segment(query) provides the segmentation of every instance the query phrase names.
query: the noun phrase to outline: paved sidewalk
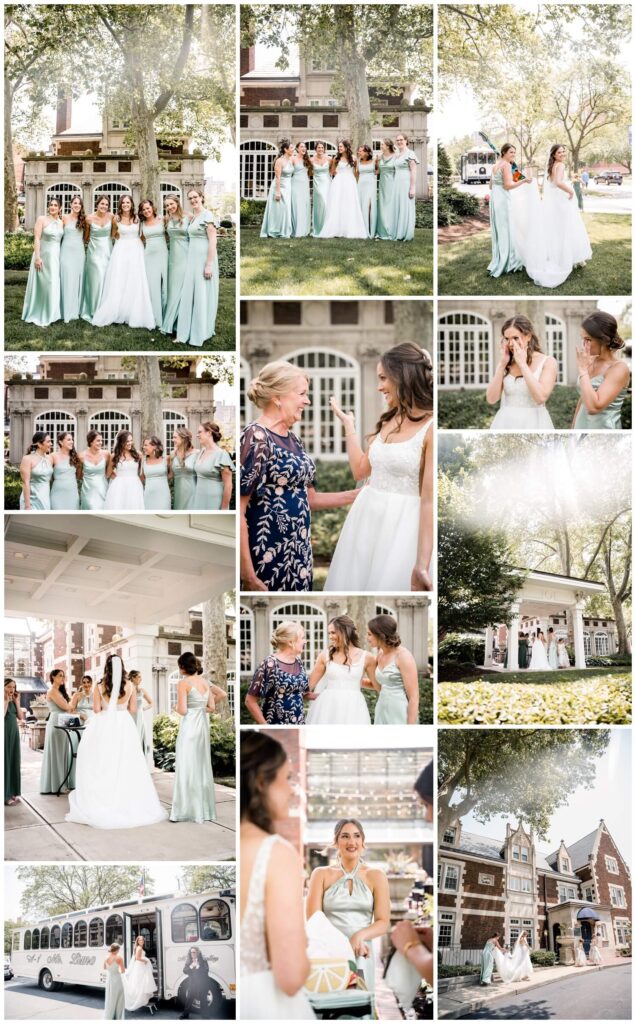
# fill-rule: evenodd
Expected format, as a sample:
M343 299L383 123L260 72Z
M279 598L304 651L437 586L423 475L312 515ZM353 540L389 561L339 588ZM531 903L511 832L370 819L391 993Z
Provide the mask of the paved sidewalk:
M505 996L520 995L572 977L573 975L582 976L620 966L631 965L631 958L615 957L598 966L590 965L584 968L561 966L534 969L532 981L505 984L498 978L490 986L484 987L477 984L460 987L452 991L439 994L437 1000L437 1018L442 1019L458 1019L468 1014L472 1014Z
M21 743L22 771L22 799L15 807L5 807L5 859L11 861L112 861L150 859L182 861L213 861L236 860L235 790L224 786L215 786L217 821L200 824L185 822L172 823L168 820L158 824L134 829L103 830L64 821L68 810L68 796L42 795L38 792L42 754ZM169 815L175 774L153 770L152 777L161 803Z

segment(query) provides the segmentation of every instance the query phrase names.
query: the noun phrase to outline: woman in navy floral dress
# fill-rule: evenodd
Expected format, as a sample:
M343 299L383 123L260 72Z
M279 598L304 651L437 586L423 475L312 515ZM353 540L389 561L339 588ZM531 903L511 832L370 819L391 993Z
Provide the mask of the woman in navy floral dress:
M357 494L356 490L333 493L316 493L314 486L315 465L290 427L299 420L306 406L310 405L308 381L296 367L284 361L276 361L265 366L248 388L248 398L262 410L261 416L244 430L241 440L241 578L244 590L299 592L312 590L313 566L311 543L311 512L318 509L333 508L351 504Z
M245 700L246 707L256 722L261 725L297 725L305 723L304 701L308 694L308 677L300 659L305 641L304 629L296 622L287 621L279 624L272 635L271 644L274 652L259 665L254 675Z

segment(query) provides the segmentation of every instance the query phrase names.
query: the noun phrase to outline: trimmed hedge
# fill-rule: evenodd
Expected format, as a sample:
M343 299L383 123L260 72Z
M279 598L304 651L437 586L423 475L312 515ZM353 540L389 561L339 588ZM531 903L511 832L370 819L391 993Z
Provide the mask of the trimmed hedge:
M236 749L234 723L231 719L223 719L213 713L210 717L210 738L212 767L216 779L234 777L236 772ZM165 771L174 771L176 742L180 721L179 716L163 714L154 718L153 725L153 746L154 762L157 767Z
M615 654L604 656L589 656L585 659L587 668L598 667L605 667L622 666L631 667L632 659L630 655Z
M349 509L344 507L335 509L319 511L312 515L311 533L313 554L317 565L329 565L339 536ZM347 462L323 462L319 460L316 464L315 486L318 491L329 492L354 489L356 485Z
M472 682L442 682L438 688L438 721L445 724L512 725L558 725L631 724L631 674L591 676L577 682L556 682L545 685L531 683L498 683L495 675L492 679Z
M488 429L499 405L488 405L485 398L485 390L477 389L442 390L438 396L438 428L443 429ZM573 416L579 397L575 386L557 385L546 404L555 429L571 429ZM622 429L631 429L632 416L631 409L631 388L622 407L621 413Z
M478 215L480 207L478 198L470 194L460 192L451 186L440 186L438 190L438 226L445 227L460 223L464 218Z
M453 965L438 964L437 975L438 979L457 977L469 976L481 973L479 964Z
M434 221L433 198L429 199L416 199L416 219L415 224L416 228L427 228L432 230L434 226Z
M554 966L556 962L556 955L554 952L547 950L531 950L530 955L531 963L537 966L550 967Z
M440 663L467 664L479 665L483 663L485 644L485 638L465 633L447 633L438 645L438 658Z
M5 463L4 468L4 504L5 510L15 510L19 509L19 501L22 488L22 483L18 469Z

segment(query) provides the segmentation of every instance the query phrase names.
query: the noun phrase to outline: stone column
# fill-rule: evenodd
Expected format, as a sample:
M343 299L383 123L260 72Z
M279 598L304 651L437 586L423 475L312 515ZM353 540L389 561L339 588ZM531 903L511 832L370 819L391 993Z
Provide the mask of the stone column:
M75 444L77 449L81 450L85 443L88 430L88 409L83 407L77 410L76 431Z
M363 343L358 347L357 355L360 365L360 408L356 417L356 430L360 439L364 438L373 428L381 411L381 406L377 392L376 366L381 354L380 348L372 343ZM383 316L383 310L379 310L380 315ZM362 302L359 306L366 306Z
M130 410L131 424L131 431L133 435L135 446L140 449L142 441L141 434L141 410L137 408Z
M270 637L271 633L269 616L270 606L270 601L264 598L255 598L251 605L254 618L254 662L255 666L265 659L271 653L270 646Z
M582 669L586 667L584 646L583 625L583 617L584 601L577 601L574 606L573 613L574 650L575 654L575 668Z
M510 671L517 671L519 667L518 656L518 640L520 617L520 607L519 603L515 603L511 606L512 616L512 621L508 628L507 649L507 669Z
M483 663L484 667L490 667L493 663L492 659L493 641L493 628L490 626L486 627L485 640L484 660Z
M10 443L9 460L11 464L18 465L26 451L26 444L24 440L24 431L25 411L12 411L10 417L10 426L9 435Z
M411 651L417 664L418 672L428 672L428 622L430 601L428 597L413 597L411 598L398 598L395 603L399 622L399 633L403 644Z
M93 212L93 186L91 180L85 180L81 182L81 191L86 215Z
M159 692L153 669L156 639L159 631L158 626L147 625L138 627L131 635L125 637L128 650L128 660L127 667L128 671L135 669L141 673L142 687L149 693L153 701L153 707L148 709L144 713L144 721L150 748L147 756L148 766L152 769L153 765L152 748L153 720L156 715L165 711L169 711L167 694ZM167 675L162 678L167 680Z

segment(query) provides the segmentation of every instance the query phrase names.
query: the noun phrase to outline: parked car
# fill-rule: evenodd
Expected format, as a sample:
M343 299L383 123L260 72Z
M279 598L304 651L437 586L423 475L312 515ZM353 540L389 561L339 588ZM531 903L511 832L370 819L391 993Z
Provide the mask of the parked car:
M595 183L616 184L621 185L623 181L623 177L621 173L617 171L605 171L595 177Z
M10 957L6 956L4 958L4 980L6 981L12 979L14 975L12 970Z

